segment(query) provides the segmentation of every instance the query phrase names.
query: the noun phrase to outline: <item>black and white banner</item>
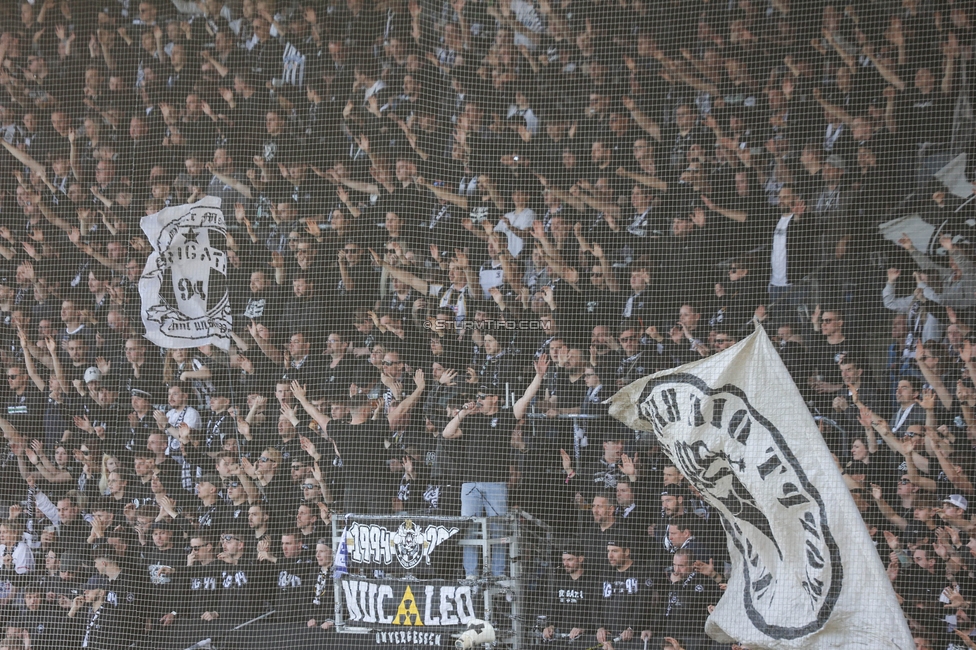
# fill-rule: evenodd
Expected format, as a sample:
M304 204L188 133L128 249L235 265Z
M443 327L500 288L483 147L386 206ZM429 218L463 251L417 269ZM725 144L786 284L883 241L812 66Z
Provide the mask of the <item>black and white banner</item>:
M433 552L459 533L458 527L444 525L436 518L417 517L404 519L395 524L387 518L370 518L366 516L357 515L347 519L340 552L345 554L347 565L369 565L375 568L387 570L398 565L407 571L430 566Z
M451 584L444 581L415 581L379 580L346 574L340 577L340 588L344 626L367 627L380 630L412 630L439 633L463 630L468 623L483 616L483 601L477 586ZM435 644L429 640L417 642L425 644Z
M148 339L163 348L189 348L212 343L225 351L229 349L232 326L228 284L227 280L226 225L218 197L206 197L196 203L170 207L141 219L141 226L153 248L139 283L139 289L142 301L142 317Z
M831 648L910 650L915 645L883 565L827 447L802 398L762 328L723 353L633 382L611 398L610 414L631 428L653 433L664 451L724 520L733 567L726 592L707 621L706 631L714 640L770 649L824 650Z

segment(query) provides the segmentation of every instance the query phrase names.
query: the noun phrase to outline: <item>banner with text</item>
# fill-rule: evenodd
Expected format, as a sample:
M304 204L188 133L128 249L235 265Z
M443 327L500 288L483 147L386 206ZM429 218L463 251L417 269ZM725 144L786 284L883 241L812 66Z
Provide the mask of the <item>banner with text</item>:
M142 318L148 339L162 348L188 348L212 344L224 350L229 349L232 328L229 286L227 280L226 229L220 198L207 197L195 203L169 207L141 219L141 226L153 249L138 285L142 302Z
M458 539L459 528L438 518L415 517L402 519L376 518L360 515L347 516L341 547L346 555L346 566L350 569L357 566L378 569L388 573L409 573L428 576L435 553L442 560L449 542L453 547Z
M428 634L442 634L463 630L470 621L477 619L484 613L480 589L473 585L458 585L439 580L431 581L378 580L345 574L340 577L341 596L344 625L355 627L367 627L380 630L401 630L411 627L415 633L423 631ZM430 640L415 643L435 644Z
M847 648L911 650L915 645L882 563L832 457L801 396L764 330L760 329L725 352L633 382L611 398L610 414L631 428L653 433L665 452L722 518L733 566L726 591L706 625L706 633L722 643L737 641L751 648L816 650Z

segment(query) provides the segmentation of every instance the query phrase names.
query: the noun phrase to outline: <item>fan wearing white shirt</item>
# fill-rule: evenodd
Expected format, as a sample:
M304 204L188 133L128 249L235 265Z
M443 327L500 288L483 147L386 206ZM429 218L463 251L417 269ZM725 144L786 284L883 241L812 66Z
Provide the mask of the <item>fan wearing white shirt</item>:
M28 545L23 539L25 531L23 524L16 520L7 520L0 523L0 560L2 564L0 568L0 574L6 574L12 571L18 575L23 575L33 570L34 566L34 556Z
M517 186L512 192L512 201L514 205L514 209L500 218L493 231L504 233L509 241L507 247L511 256L517 258L524 248L524 237L535 220L535 211L528 207L530 196L526 190Z
M170 408L164 416L160 411L154 411L154 418L160 430L165 432L168 436L168 454L182 469L181 481L185 489L193 490L193 483L191 472L191 468L182 449L182 439L187 439L186 432L182 428L185 424L191 431L199 431L203 426L202 418L197 410L188 404L188 396L181 381L171 386L168 391L168 403Z

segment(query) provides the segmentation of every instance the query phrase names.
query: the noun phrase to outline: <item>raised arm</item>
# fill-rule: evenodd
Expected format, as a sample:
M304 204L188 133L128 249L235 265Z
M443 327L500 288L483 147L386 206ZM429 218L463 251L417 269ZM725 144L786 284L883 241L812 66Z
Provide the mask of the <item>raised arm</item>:
M317 407L308 400L305 387L300 384L296 381L292 381L291 385L293 394L307 414L319 425L322 436L328 438L327 432L327 428L332 419L322 413Z
M748 218L748 213L743 210L737 210L728 208L724 208L715 204L710 198L705 195L700 195L703 202L708 209L729 219L741 223L745 223Z
M26 335L22 330L18 329L18 335L24 356L25 367L31 380L39 391L43 391L47 388L44 380L38 372L32 356L28 350L28 341Z
M635 122L640 128L657 141L661 142L661 130L659 124L638 109L634 100L628 96L623 96L622 101L630 113Z
M942 470L953 486L964 494L972 495L974 491L973 485L964 472L957 468L957 466L950 461L942 447L942 441L935 429L926 427L925 438L925 442L926 450L937 459Z
M388 420L391 430L397 430L401 423L407 421L409 414L419 400L425 389L425 382L423 370L419 369L415 371L414 380L416 386L415 390L402 401L393 409L388 413Z
M437 198L458 206L464 209L468 209L468 205L467 197L452 192L444 187L438 187L430 184L422 177L417 177L416 184L421 187L424 187L433 193Z
M624 177L663 193L667 191L668 187L667 182L656 177L645 174L640 174L629 171L622 167L618 167L616 171L617 175Z
M907 530L908 526L908 521L904 518L897 514L885 500L882 493L882 489L876 485L872 485L871 490L872 496L878 508L886 519L900 530Z
M463 431L460 427L463 420L467 415L474 411L476 407L472 402L464 406L451 420L446 426L441 435L446 439L456 439L462 437Z
M932 388L938 396L943 406L947 410L951 410L954 402L954 398L945 386L939 374L928 368L926 364L921 362L916 364L926 381ZM916 341L916 360L922 359L925 355L922 341Z
M534 363L536 373L532 381L526 389L522 397L517 400L513 407L512 413L516 420L522 420L530 403L534 398L541 386L549 366L549 359L547 354L543 353Z
M258 345L263 354L271 360L275 365L280 366L284 363L284 353L270 342L271 335L267 327L261 324L256 324L252 319L247 326L248 332Z
M371 256L376 264L388 271L390 275L413 288L425 296L429 293L429 284L423 279L408 271L393 266L386 262L372 249L368 249Z
M226 185L230 186L239 193L249 199L253 198L251 190L248 186L232 177L221 173L215 169L213 163L208 162L206 166L208 170L219 180Z
M899 91L905 91L905 83L895 72L882 62L875 56L873 45L867 43L862 47L862 51L873 64L881 76Z
M601 272L605 280L608 290L613 293L618 293L620 289L616 275L603 250L601 244L593 243L591 246L592 253L599 263Z

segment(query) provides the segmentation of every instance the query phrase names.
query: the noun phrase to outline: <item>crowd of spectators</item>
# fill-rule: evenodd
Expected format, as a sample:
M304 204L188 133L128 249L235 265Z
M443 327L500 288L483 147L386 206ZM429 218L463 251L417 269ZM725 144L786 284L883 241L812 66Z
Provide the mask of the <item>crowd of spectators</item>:
M0 470L0 649L185 647L273 609L275 614L218 647L349 647L333 630L332 519L344 513L491 516L524 509L554 529L562 560L534 588L530 605L545 643L698 650L711 647L703 623L722 592L729 560L720 518L653 443L609 420L602 401L634 379L723 351L763 322L817 421L874 540L921 649L976 648L976 528L968 512L976 478L976 266L967 235L969 211L937 184L917 183L948 160L956 101L966 93L960 70L973 54L976 7L970 1L628 0L21 0L0 6L0 353L3 369ZM150 250L139 219L210 195L222 199L234 330L232 348L159 349L142 336L138 282ZM877 227L915 186L915 211L941 234L932 245L906 235L897 245L880 238ZM501 579L509 570L500 550L485 564L470 546L449 579Z

